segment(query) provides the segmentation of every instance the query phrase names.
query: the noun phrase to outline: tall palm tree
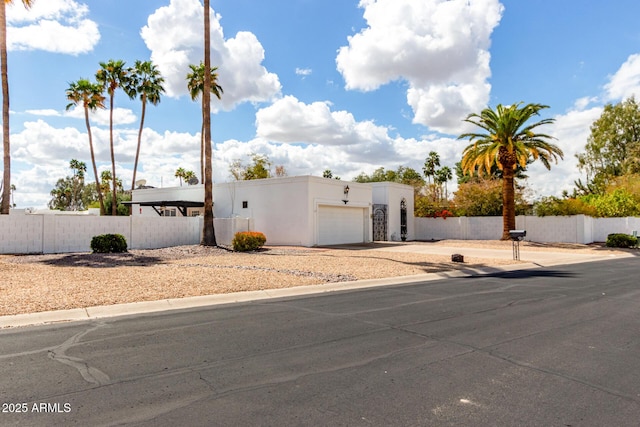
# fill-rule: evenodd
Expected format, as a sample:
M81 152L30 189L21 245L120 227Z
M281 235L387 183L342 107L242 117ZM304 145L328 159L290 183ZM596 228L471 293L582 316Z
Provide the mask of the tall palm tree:
M431 177L435 176L436 171L436 167L440 167L440 157L438 153L434 151L431 151L425 161L423 169L423 173L427 178L429 184L431 184Z
M127 82L127 70L124 68L125 62L121 60L114 60L112 59L105 63L100 61L101 69L97 70L96 77L97 82L102 85L103 89L106 89L110 99L110 148L112 167L112 189L113 193L112 212L113 217L117 215L117 198L115 161L115 157L113 135L113 121L114 99L115 92L119 87L124 86Z
M210 96L212 88L211 69L211 62L210 19L210 0L204 0L204 73L202 97L203 103L203 128L204 158L205 162L204 173L204 179L205 193L203 230L201 242L202 246L217 246L214 227L213 206L212 160L211 133L211 115Z
M472 172L477 169L479 173L491 173L491 168L494 164L502 171L503 223L503 240L509 240L509 231L515 228L515 197L514 176L518 166L524 168L530 159L541 161L547 169L550 169L550 161L564 158L560 148L549 142L553 137L543 133L538 133L534 131L537 127L553 123L554 119L544 119L531 124L526 124L533 116L539 116L540 110L550 107L539 104L526 104L519 103L509 106L497 105L495 111L490 108L486 108L479 114L471 114L464 120L481 128L485 132L461 134L458 139L468 139L473 143L464 149L461 165L464 172Z
M182 181L184 177L186 180L186 172L187 172L184 168L180 167L175 171L175 172L174 176L179 178L180 184L181 187L183 182L184 181Z
M159 104L161 99L161 94L165 91L163 86L164 80L156 66L150 61L142 61L136 60L134 67L128 69L129 77L128 82L124 88L131 99L139 95L142 105L140 124L138 136L136 153L133 172L132 185L131 190L135 189L136 176L141 144L141 139L143 130L146 111L146 104L148 102L155 106Z
M187 76L187 87L190 93L191 99L194 101L198 99L204 90L204 64L201 62L198 66L191 64L189 65L191 72ZM211 70L211 93L215 95L218 99L221 99L221 95L224 93L223 88L217 83L218 75L216 72L218 68L214 66ZM201 178L204 179L204 115L203 117L201 135ZM204 99L201 100L204 104ZM204 105L203 107L203 113L204 111Z
M104 201L97 169L93 144L92 134L89 117L89 111L94 111L99 108L104 109L105 107L104 103L105 99L100 85L92 83L86 79L80 79L76 82L71 82L66 92L67 100L71 101L66 107L67 110L78 105L82 105L84 110L85 122L88 133L90 152L100 207L100 214L105 215Z
M442 167L442 168L435 171L434 181L442 187L444 185L444 200L447 201L448 199L448 187L447 185L448 181L452 179L453 175L452 170L447 166Z
M8 77L7 54L7 45L6 6L13 3L13 0L5 0L1 2L0 11L0 71L2 87L2 96L3 148L3 178L2 197L0 197L0 214L9 214L10 206L11 172L10 139L9 112L10 111ZM23 7L28 8L33 4L34 0L22 0Z
M187 184L190 185L197 185L199 181L194 171L190 170L189 171L185 171L184 175L184 179Z

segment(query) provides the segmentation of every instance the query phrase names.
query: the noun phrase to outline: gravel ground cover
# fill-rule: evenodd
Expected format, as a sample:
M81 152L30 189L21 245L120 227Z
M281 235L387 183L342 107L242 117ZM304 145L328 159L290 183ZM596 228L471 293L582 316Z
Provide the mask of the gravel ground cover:
M336 247L324 248L269 247L252 253L237 253L218 248L209 248L196 245L149 250L132 250L123 254L101 254L83 253L44 255L0 255L0 315L6 315L185 297L254 290L259 290L366 279L412 275L464 268L513 264L519 261L500 259L466 258L464 264L452 263L449 256L384 251L384 246L372 244L364 248L377 247L382 250L370 251ZM424 244L511 249L511 242L492 241L488 242L452 241L421 243ZM601 249L582 245L540 245L523 243L527 250L588 251Z

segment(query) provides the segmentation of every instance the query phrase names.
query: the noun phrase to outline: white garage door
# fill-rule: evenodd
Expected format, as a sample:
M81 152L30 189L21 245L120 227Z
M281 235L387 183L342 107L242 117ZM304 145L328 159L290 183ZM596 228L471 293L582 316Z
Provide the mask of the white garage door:
M318 245L327 245L353 243L361 243L365 241L364 212L363 208L342 207L334 206L321 206L318 210L318 220L319 226Z

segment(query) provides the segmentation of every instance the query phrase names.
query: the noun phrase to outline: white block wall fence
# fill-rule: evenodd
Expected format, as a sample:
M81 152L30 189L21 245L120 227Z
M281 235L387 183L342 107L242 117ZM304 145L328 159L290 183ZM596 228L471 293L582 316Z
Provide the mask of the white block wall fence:
M51 253L90 252L90 242L93 236L108 233L123 234L130 249L149 249L183 245L199 244L203 223L203 217L151 217L137 216L119 217L84 215L39 215L35 214L23 215L0 215L0 254ZM244 218L215 218L214 223L218 243L229 246L236 231L247 231L252 229L252 220Z
M633 234L634 231L640 232L640 217L612 218L594 218L583 215L574 216L550 216L546 217L528 216L516 216L516 228L526 230L527 234L525 240L544 243L575 243L586 244L596 242L605 242L608 234L615 233ZM499 240L502 235L502 217L452 217L447 219L437 218L415 218L416 240L441 240L445 239L468 240Z
M139 216L117 217L86 215L62 215L15 214L0 216L0 254L89 252L91 238L97 234L118 233L124 235L130 249L148 249L200 243L203 217L151 217ZM640 232L640 217L614 218L593 218L582 215L575 216L553 217L520 216L516 217L516 228L527 230L526 240L537 242L587 243L604 242L610 233L622 233L631 234L635 231ZM445 239L468 240L499 240L502 233L502 217L453 217L448 219L436 218L415 218L415 240L440 240ZM239 231L255 230L254 219L237 217L214 219L217 242L224 245L230 245L234 234Z

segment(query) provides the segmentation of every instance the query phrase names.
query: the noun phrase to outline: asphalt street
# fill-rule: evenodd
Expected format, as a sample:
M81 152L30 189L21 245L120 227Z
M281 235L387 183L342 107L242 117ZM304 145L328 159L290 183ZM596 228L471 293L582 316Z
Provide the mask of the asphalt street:
M638 426L640 422L640 259L629 258L480 275L366 289L79 322L0 330L0 426L132 425L137 426L292 426Z

